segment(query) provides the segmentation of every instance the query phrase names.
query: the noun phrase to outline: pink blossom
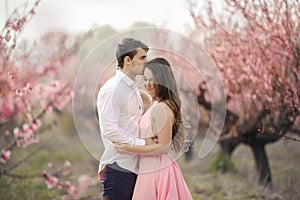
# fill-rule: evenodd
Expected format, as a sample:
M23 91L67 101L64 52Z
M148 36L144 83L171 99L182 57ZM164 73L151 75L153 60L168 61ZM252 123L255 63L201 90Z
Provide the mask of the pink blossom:
M25 148L26 146L26 144L24 140L23 139L18 139L17 142L16 140L17 146Z
M8 43L9 42L11 38L10 33L9 35L10 31L9 31L6 36L5 39Z
M3 102L2 109L2 114L5 120L6 119L7 119L11 117L12 115L13 117L14 111L13 113L13 108L11 107L7 104L4 104Z
M66 189L69 194L75 199L78 199L79 197L79 193L77 188L72 185L69 181L66 181L65 184Z
M23 91L22 91L18 89L17 91L16 89L16 95L17 95L21 97L23 96Z
M71 173L72 171L72 167L70 162L69 161L65 161L62 172L62 175L66 176L67 175Z
M8 160L10 159L11 155L11 151L7 150L2 150L1 153L0 162L5 164L7 161Z
M30 12L31 14L35 14L35 12L34 7Z
M37 131L38 127L37 123L33 122L30 127L33 132L35 133Z
M53 110L52 106L48 105L49 106L46 106L45 110L47 113L51 113Z
M46 184L48 189L50 189L56 186L57 186L58 182L58 179L54 176L48 175L48 174L44 169L43 174L44 179L45 177L45 182Z
M31 135L31 136L27 141L27 146L33 143L38 143L39 141L39 135L35 134L36 135Z
M91 178L85 175L81 175L78 179L79 184L78 188L80 193L84 193L86 191L89 186L93 184L93 182Z
M25 124L24 123L22 127L24 132L28 132L30 130L30 126L26 123Z
M35 119L33 123L35 123L39 128L42 124L41 121L39 119Z
M15 127L13 131L15 138L16 138L20 137L21 133L21 132L18 127Z

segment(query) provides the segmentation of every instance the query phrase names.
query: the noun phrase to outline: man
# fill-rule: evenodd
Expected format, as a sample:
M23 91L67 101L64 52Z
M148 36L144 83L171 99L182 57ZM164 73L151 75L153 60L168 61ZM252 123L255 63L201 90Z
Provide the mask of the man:
M138 124L143 112L143 103L137 85L134 81L136 75L142 75L144 70L144 65L147 61L146 59L149 48L142 42L133 38L125 38L118 46L116 52L116 56L118 64L118 68L115 76L108 80L101 88L98 94L97 103L101 135L105 150L100 160L99 171L102 184L102 191L103 199L116 200L120 199L125 200L131 200L136 178L138 155L130 154L120 154L115 150L113 142L126 143L134 145L145 145L152 142L151 137L145 140L138 138L139 132Z

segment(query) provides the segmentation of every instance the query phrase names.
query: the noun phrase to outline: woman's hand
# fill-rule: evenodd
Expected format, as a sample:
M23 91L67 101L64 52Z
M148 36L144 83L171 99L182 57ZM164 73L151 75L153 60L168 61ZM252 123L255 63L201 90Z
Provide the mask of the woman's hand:
M156 144L160 141L158 141L158 137L157 134L154 135L147 138L145 138L145 142L147 146L148 145Z

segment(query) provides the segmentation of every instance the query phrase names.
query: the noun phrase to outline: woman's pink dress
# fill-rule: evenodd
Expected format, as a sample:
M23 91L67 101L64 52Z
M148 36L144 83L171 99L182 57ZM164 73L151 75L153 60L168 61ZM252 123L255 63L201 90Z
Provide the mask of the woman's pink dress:
M140 155L139 172L134 190L133 196L132 200L145 200L143 199L152 200L192 200L192 198L188 188L183 177L180 169L176 161L172 159L172 157L167 154L152 156L146 155ZM157 103L154 103L146 112L141 119L140 124L141 138L145 138L152 135L151 122L150 114L152 107Z

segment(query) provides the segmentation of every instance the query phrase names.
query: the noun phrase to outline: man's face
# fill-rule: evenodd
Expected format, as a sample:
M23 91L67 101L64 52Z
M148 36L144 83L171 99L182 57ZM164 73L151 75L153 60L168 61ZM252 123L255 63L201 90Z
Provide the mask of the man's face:
M147 52L143 49L139 48L138 50L137 48L137 52L136 55L132 58L131 63L131 69L135 74L136 75L143 75L144 68L144 64L148 63L147 62L147 58L146 60L147 54Z

